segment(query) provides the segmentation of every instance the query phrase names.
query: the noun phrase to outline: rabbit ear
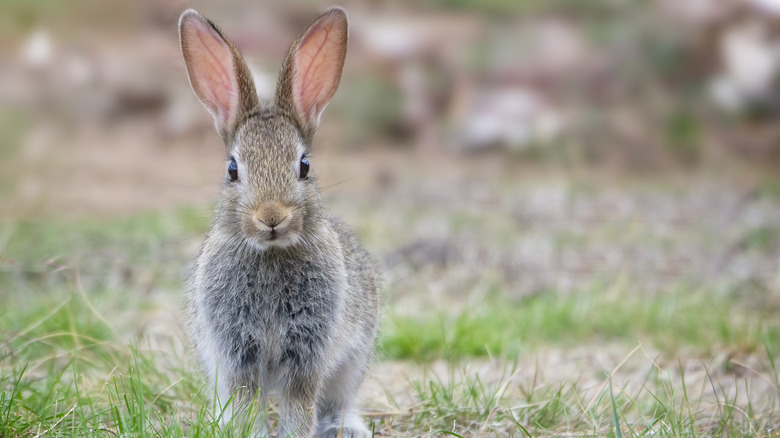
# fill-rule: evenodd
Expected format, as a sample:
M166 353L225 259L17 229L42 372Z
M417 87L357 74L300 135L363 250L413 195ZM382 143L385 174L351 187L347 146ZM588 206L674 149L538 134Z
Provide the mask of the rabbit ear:
M179 36L181 48L187 71L194 93L213 116L218 133L226 142L230 140L242 115L256 107L259 103L252 77L242 56L230 41L224 37L219 29L210 21L191 8L182 14L179 21Z
M319 124L320 115L335 93L339 84L346 54L348 39L348 22L346 12L338 7L333 7L314 20L298 39L293 43L282 66L276 96L276 105L292 115L305 135L311 136Z

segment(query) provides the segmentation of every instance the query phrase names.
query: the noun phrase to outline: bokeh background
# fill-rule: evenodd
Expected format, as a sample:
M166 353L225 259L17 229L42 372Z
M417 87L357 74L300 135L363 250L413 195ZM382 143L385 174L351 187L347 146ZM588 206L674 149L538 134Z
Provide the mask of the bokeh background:
M387 411L387 394L408 395L405 377L419 372L407 360L441 364L496 356L529 362L527 380L542 368L551 382L572 377L587 388L598 389L604 374L639 342L658 369L692 367L688 374L744 395L741 377L762 375L757 391L770 390L774 369L765 362L780 350L780 4L774 0L451 0L355 1L343 1L352 21L350 47L340 90L324 115L312 162L331 208L353 225L383 267L387 302L380 362L372 401ZM0 342L6 336L4 364L9 369L30 359L17 344L38 330L65 330L74 321L95 339L181 344L182 281L197 250L223 175L225 153L209 116L191 92L178 48L176 25L180 12L192 6L218 24L247 56L262 97L272 97L279 65L291 41L329 2L323 0L261 1L108 1L0 0L0 313ZM83 296L94 300L82 321L77 305L61 318L25 329L62 302ZM641 361L622 378L628 386L645 368ZM73 345L50 345L53 358Z
M488 155L533 169L639 174L653 178L717 168L761 172L774 172L778 166L777 85L780 9L772 0L693 0L684 2L655 0L513 1L428 0L420 2L344 2L352 16L352 40L343 85L329 112L317 145L328 158L374 151L410 152L463 157L458 164L467 167ZM23 1L5 0L2 5L2 94L4 215L114 213L198 201L212 196L220 151L206 113L195 102L184 75L176 40L176 19L183 8L196 7L224 27L250 59L262 96L272 95L280 59L292 37L328 2L307 1L276 3L256 1L192 2L169 0L158 2ZM401 170L379 158L361 160L358 186ZM441 161L429 180L449 165Z

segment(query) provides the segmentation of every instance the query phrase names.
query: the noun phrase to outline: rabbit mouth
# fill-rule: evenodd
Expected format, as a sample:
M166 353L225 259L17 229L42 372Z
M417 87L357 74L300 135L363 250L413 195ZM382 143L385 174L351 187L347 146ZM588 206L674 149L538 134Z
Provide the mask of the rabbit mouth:
M244 231L252 245L259 250L264 250L270 247L278 247L282 248L291 246L300 241L299 230L299 221L293 218L275 223L268 223L255 216L245 221L243 225Z
M265 241L271 245L281 246L285 246L289 244L292 240L296 240L295 237L295 233L293 233L288 230L280 230L272 229L266 233Z

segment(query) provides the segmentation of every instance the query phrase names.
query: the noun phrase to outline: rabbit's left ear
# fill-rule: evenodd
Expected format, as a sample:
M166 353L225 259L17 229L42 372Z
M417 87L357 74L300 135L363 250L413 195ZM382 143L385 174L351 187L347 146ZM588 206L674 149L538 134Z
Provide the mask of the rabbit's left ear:
M190 82L196 95L213 116L217 130L226 143L230 142L241 116L255 108L259 103L252 76L242 56L234 46L213 23L191 8L183 13L179 22L179 33L181 48Z
M305 136L310 137L317 128L321 114L335 93L339 85L346 55L348 39L348 21L346 13L342 8L335 7L328 10L314 20L298 39L293 43L283 63L276 94L276 105L293 116Z

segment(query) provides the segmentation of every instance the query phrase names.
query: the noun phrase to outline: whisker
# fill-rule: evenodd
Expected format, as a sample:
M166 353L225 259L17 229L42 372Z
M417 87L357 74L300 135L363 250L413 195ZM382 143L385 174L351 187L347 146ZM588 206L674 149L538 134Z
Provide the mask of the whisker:
M358 178L362 178L370 173L374 173L375 169L370 169L362 172L357 173L357 174L346 178L329 185L325 186L320 186L320 191L325 191L332 188L350 181L354 180Z

